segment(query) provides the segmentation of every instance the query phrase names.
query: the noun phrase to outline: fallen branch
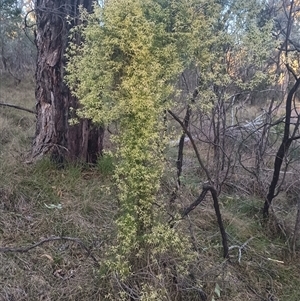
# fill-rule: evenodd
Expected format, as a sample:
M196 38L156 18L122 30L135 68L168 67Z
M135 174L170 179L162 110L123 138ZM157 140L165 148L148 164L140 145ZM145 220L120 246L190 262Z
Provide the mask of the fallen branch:
M53 241L57 241L62 240L75 242L83 248L86 252L88 257L90 256L96 264L98 268L100 265L97 259L92 255L90 250L81 240L77 238L67 237L58 237L54 236L42 240L36 243L29 246L16 248L8 247L0 247L0 252L3 253L13 252L22 253L28 252L28 251L37 247L45 243Z
M36 114L36 111L31 110L26 108L11 104L5 103L0 102L0 106L10 107L13 108L24 111L34 114Z
M233 248L238 248L239 254L238 260L239 264L241 262L242 252L242 251L247 245L254 237L252 237L249 239L243 244L241 246L237 245L230 246L229 249L230 250L235 249Z

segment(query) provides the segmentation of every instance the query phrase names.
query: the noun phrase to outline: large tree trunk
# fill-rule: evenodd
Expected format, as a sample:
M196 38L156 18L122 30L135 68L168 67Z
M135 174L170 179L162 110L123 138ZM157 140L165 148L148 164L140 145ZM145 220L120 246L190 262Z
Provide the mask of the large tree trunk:
M104 147L102 145L104 132L103 128L93 126L90 120L81 120L77 125L70 125L68 121L72 118L76 109L79 105L78 100L72 95L63 80L65 71L64 67L66 63L65 52L68 42L68 36L70 28L79 22L77 17L79 13L78 6L81 5L90 11L92 8L92 0L36 0L35 6L37 26L36 35L36 43L38 54L37 60L36 81L37 120L36 131L32 152L33 159L41 157L47 153L51 155L51 158L58 162L67 161L73 161L95 162ZM70 16L71 23L67 21L67 16Z

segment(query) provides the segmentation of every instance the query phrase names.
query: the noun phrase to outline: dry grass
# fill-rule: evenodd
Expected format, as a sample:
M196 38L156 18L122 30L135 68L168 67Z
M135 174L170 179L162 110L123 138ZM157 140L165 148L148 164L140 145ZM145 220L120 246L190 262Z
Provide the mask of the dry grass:
M55 170L49 179L50 170L34 175L34 177L28 176L25 181L20 181L13 189L19 193L8 191L2 191L1 226L1 246L27 246L35 242L54 236L66 236L80 239L100 263L103 258L107 244L112 240L111 236L113 232L112 218L115 212L112 200L108 202L105 198L105 191L98 183L104 181L94 174L94 181L84 180L87 174L81 174L75 190L69 183L75 179L70 179L65 173L57 174ZM7 263L1 267L1 278L6 280L2 286L3 291L2 296L3 300L18 300L39 300L38 295L43 300L87 300L100 300L101 292L98 286L99 276L98 267L92 259L78 243L71 241L62 241L48 242L25 253L9 253L1 254L3 262ZM62 176L67 181L60 186ZM61 209L50 207L61 204ZM23 296L19 295L23 291Z
M59 171L48 162L40 162L35 166L23 166L15 167L12 185L7 184L1 187L1 217L0 221L1 225L0 245L7 247L29 246L34 243L53 236L64 237L70 237L80 239L99 263L103 260L107 246L113 241L114 234L113 218L115 214L115 202L111 196L107 194L106 185L107 179L103 178L97 170L84 170L78 167L71 166ZM81 245L73 241L60 240L48 242L25 253L10 252L1 254L1 261L6 263L0 268L0 276L2 280L0 300L103 300L104 295L99 285L99 267L92 258Z
M107 252L116 239L114 221L117 209L117 204L111 184L110 169L111 165L110 158L93 168L71 165L59 170L46 159L34 165L23 164L26 152L30 149L31 138L34 134L34 116L28 113L8 108L0 107L0 178L0 248L9 247L26 247L50 237L69 237L79 239L88 249L90 254L76 241L68 240L48 241L26 252L0 252L0 301L63 300L106 300L108 292L118 301L118 283L106 272L104 263L107 258ZM264 224L259 217L262 201L255 197L228 194L221 197L220 204L229 239L229 246L241 246L248 241L241 251L241 258L237 248L231 249L229 262L222 259L222 248L217 223L210 196L184 220L177 224L177 228L190 239L193 248L189 252L194 254L187 274L178 277L178 286L183 301L201 300L201 291L207 292L207 300L237 301L244 300L279 300L300 301L300 255L290 256L287 238L274 226ZM180 211L194 200L200 191L201 175L192 155L185 164L181 191L175 205L169 210ZM33 109L33 89L30 81L21 83L17 88L10 82L1 81L1 99ZM164 181L162 196L168 200L174 184L174 158L176 150L169 154L173 158ZM277 201L275 205L276 212L284 215L285 221L295 219L292 212L283 202ZM177 264L181 263L170 254L171 261Z

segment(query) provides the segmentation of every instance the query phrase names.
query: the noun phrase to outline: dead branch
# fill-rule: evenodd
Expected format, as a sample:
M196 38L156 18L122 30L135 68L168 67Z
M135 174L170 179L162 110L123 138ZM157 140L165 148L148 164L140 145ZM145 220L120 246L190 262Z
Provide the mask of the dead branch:
M196 206L200 204L203 200L208 191L210 191L212 196L213 200L214 207L217 218L217 220L219 227L222 239L223 251L223 255L225 259L226 257L227 259L229 250L228 246L227 235L225 231L225 227L224 227L220 210L217 193L216 188L209 184L203 184L203 189L200 195L195 202L191 204L188 208L186 208L182 215L182 217L184 217L189 214L189 212L193 210Z
M290 137L291 127L291 120L292 102L295 95L300 86L300 77L296 81L290 90L287 96L285 108L285 114L286 112L284 131L281 143L277 151L276 156L274 162L274 170L272 180L269 186L268 193L264 205L263 210L263 214L264 218L268 218L269 212L269 208L273 200L277 196L275 191L278 185L279 177L284 157L285 158L288 151L293 141L294 140L298 139L298 136ZM297 134L294 130L293 135Z
M201 193L197 199L188 207L185 209L182 215L182 217L185 217L186 216L200 204L204 199L207 193L208 189L203 187L203 189Z
M171 110L168 110L168 112L181 126L183 130L189 138L194 150L199 164L205 173L209 182L212 182L211 176L208 170L205 166L202 160L199 152L196 145L192 135L186 127L184 123L181 121L179 117L174 114Z
M31 110L26 108L11 104L0 102L0 106L10 107L13 108L24 111L34 114L36 114L36 111Z
M2 253L15 252L20 253L24 253L29 251L45 243L53 241L57 241L62 240L75 242L83 248L86 252L88 257L91 257L97 266L97 267L101 267L98 261L93 255L90 250L79 238L67 237L60 237L54 236L42 240L29 246L23 247L11 248L13 247L0 247L0 252Z
M239 255L238 260L239 264L241 262L242 252L242 251L247 245L250 241L254 239L254 237L252 237L245 242L245 243L240 246L238 245L234 245L229 247L229 250L231 250L235 248L238 248Z
M176 163L177 171L177 182L170 201L172 203L176 200L179 188L180 188L181 184L181 180L180 180L182 172L183 160L183 153L186 133L183 131L179 141L178 154ZM184 124L186 128L188 128L190 119L191 112L191 108L190 105L188 105L186 111L186 113L184 119Z
M211 185L205 185L204 188L207 188L205 189L210 190L213 200L215 212L216 214L219 227L222 238L223 252L223 257L226 258L228 257L228 253L229 251L228 246L227 235L223 223L220 210L217 193L216 188Z

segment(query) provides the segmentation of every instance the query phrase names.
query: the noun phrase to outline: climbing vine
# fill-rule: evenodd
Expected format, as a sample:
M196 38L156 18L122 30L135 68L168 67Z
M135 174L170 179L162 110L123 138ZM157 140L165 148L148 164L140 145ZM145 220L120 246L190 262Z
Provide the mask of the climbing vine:
M184 47L183 41L189 34L176 13L176 3L168 6L164 2L131 0L115 1L111 0L103 7L96 7L92 16L83 12L82 17L85 21L73 34L74 39L79 33L85 41L81 46L71 43L68 54L69 63L67 68L68 74L67 80L75 95L81 100L82 109L76 113L80 116L90 118L96 123L107 124L117 119L120 125L120 134L115 138L117 145L115 179L118 191L119 213L117 220L118 242L114 249L117 259L110 265L122 276L128 275L135 264L140 265L153 260L153 254L170 250L178 252L186 247L186 241L179 238L179 234L169 227L161 215L163 204L158 196L161 178L164 170L164 161L163 156L165 136L163 114L168 109L170 96L175 93L174 82L184 67L184 56L189 49Z

